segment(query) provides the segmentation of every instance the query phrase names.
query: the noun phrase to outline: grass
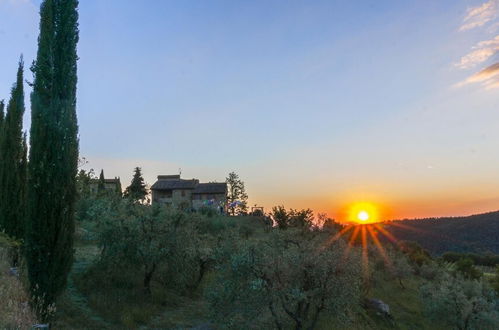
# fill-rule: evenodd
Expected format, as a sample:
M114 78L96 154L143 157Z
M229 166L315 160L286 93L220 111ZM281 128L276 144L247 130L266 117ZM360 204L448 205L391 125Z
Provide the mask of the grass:
M19 278L10 274L10 255L7 244L8 241L3 236L0 246L0 329L29 329L34 324L38 323L36 317L29 307L28 296Z

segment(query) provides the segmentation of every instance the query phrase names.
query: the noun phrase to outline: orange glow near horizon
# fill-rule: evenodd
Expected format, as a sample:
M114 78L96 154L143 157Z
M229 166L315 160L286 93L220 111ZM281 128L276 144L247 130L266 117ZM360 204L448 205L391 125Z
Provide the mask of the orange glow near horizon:
M347 215L347 219L340 219L340 221L347 222L351 222L355 223L364 224L372 223L381 221L380 214L380 207L375 205L374 203L366 202L359 202L353 204L348 207Z

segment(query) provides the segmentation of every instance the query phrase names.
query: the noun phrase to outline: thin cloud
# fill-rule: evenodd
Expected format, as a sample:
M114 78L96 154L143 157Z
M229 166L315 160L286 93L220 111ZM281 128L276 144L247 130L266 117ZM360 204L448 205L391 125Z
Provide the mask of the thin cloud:
M472 84L480 83L484 87L487 89L492 89L499 88L499 62L497 62L476 73L469 77L464 81L456 85L456 87L460 87L465 85Z
M456 66L462 69L468 69L486 61L498 52L499 52L499 35L494 38L489 40L482 41L472 48L474 50L462 57L458 63L456 63Z
M497 17L499 9L499 0L491 0L486 2L479 6L470 8L468 9L467 14L463 21L463 23L460 28L460 31L464 31L472 29L478 27L480 27L491 21Z

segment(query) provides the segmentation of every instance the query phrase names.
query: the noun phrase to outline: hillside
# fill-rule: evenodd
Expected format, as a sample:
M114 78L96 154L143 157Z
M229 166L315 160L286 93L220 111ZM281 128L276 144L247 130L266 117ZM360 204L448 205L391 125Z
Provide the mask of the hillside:
M485 253L499 253L499 211L487 213L463 217L433 218L410 220L397 220L384 223L385 228L395 237L399 240L405 240L417 242L435 256L447 251Z

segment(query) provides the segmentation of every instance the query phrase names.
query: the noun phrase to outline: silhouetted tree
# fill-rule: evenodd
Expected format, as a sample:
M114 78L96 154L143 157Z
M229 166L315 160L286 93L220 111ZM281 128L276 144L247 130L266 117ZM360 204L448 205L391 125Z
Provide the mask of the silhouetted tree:
M124 196L133 200L137 202L144 202L148 194L144 180L142 176L141 169L140 167L136 167L134 171L134 175L130 185L125 189Z
M103 170L101 170L98 182L98 193L101 194L105 192L105 181L104 174Z
M17 74L17 79L12 89L11 96L7 108L7 113L3 121L3 127L0 134L0 148L2 155L0 159L0 200L2 205L0 208L0 227L9 235L19 239L24 237L24 216L25 202L24 189L26 176L23 172L25 171L25 147L23 141L23 133L22 129L23 117L25 111L24 100L23 75L24 67L22 57L20 58Z
M76 47L79 38L77 0L45 0L41 3L40 14L40 31L37 56L32 68L34 75L33 90L31 96L31 106L32 122L30 134L30 145L28 169L27 239L26 256L29 282L32 296L39 300L37 312L43 321L49 319L48 310L65 287L73 261L74 212L76 195L76 180L78 160L78 129L76 111L77 55Z
M277 227L281 229L287 229L288 227L303 228L312 228L314 219L313 215L313 211L310 209L305 209L299 210L291 209L288 211L282 206L278 206L272 208L270 215Z
M0 132L1 132L4 119L4 100L0 100ZM1 149L0 151L0 158L1 156Z
M285 229L288 227L289 223L289 216L284 206L277 206L272 208L272 210L270 214L272 219L279 229Z
M227 198L228 206L228 210L231 215L236 215L247 212L247 202L248 196L245 191L245 187L244 183L235 172L231 172L227 178L226 177L226 182L228 186L228 193Z
M121 183L119 176L117 179L118 180L116 185L115 190L116 194L121 197L123 195Z

